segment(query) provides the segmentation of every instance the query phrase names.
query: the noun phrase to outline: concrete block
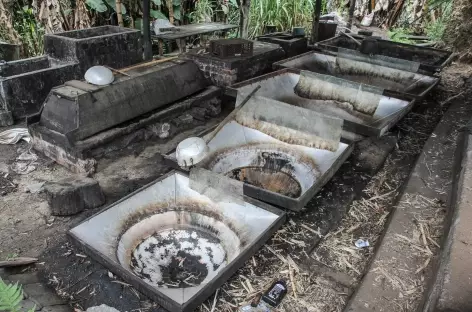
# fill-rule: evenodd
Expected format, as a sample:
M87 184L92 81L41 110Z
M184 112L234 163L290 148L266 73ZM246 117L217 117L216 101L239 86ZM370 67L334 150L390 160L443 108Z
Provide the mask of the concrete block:
M13 125L14 121L13 122L13 117L11 112L3 110L0 110L0 127L3 127Z
M37 273L35 272L31 273L27 273L19 274L9 275L8 279L13 283L19 282L18 283L23 285L35 283L39 283L40 281Z
M65 301L46 287L39 283L24 285L23 289L25 293L27 293L29 297L35 304L43 306L51 306L65 304Z
M40 304L30 299L24 299L20 304L21 307L18 312L28 312L32 310L34 308L33 312L34 311L39 311L41 310L43 306Z
M20 45L16 44L12 44L0 41L0 60L9 61L17 60L19 58L20 50Z
M140 38L141 34L139 30L113 26L103 26L91 28L44 35L45 45L45 53L50 56L63 61L69 61L79 62L82 74L93 65L107 65L116 68L120 68L141 62L142 60L142 55Z
M3 99L5 109L10 112L14 119L20 120L30 115L38 113L51 88L66 82L65 81L78 78L78 64L74 63L59 63L45 56L40 56L6 63L5 65L0 66L0 103Z

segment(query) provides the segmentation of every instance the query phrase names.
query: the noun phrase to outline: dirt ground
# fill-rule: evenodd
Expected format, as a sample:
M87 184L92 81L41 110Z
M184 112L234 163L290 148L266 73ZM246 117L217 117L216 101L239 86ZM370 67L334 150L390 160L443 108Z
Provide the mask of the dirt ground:
M37 169L28 174L23 175L15 173L9 170L19 155L30 148L28 143L22 141L14 145L0 145L0 238L2 242L0 248L0 260L12 255L32 257L37 257L45 250L64 236L67 230L99 209L91 210L72 217L51 217L45 195L35 192L34 188L39 187L41 182L52 181L74 175L65 168L38 154L38 160L33 163ZM186 137L194 135L202 131L205 127L198 127L191 130L186 131L166 142L158 141L149 141L133 144L123 151L109 154L98 162L97 173L93 176L100 184L105 194L107 203L112 203L165 173L170 169L161 165L161 153L166 153L175 148L176 144Z

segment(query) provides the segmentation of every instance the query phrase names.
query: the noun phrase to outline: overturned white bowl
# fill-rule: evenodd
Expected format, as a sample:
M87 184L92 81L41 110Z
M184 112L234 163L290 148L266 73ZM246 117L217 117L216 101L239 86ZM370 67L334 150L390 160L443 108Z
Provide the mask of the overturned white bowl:
M191 137L186 139L179 143L176 149L176 157L179 167L189 167L194 165L198 163L202 160L208 155L209 149L206 143L202 138L196 137Z
M103 66L93 66L86 71L85 76L85 80L89 83L96 85L107 85L111 84L114 80L114 76L112 71L109 69Z

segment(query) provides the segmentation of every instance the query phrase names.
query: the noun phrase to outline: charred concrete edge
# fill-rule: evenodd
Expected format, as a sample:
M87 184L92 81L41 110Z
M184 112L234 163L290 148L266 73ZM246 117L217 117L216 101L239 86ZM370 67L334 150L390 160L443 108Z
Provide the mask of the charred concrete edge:
M448 260L450 259L450 253L456 228L455 221L458 217L458 206L463 186L465 167L468 158L466 153L470 148L469 141L472 136L467 129L462 129L457 140L457 146L454 156L454 160L452 176L452 189L448 199L447 205L448 209L444 225L444 234L441 240L440 258L435 261L433 271L435 273L426 293L422 306L422 312L431 312L436 311L436 307L440 297L447 269Z
M247 249L233 260L234 265L225 267L206 288L203 288L183 305L177 304L171 299L164 294L157 291L155 287L151 286L110 259L101 255L98 251L77 237L72 232L68 231L67 234L73 239L73 243L82 248L96 261L122 278L130 282L132 286L159 304L164 308L170 311L191 312L202 303L215 291L227 281L257 250L261 248L277 229L285 223L286 219L286 212L252 198L244 196L245 201L262 208L277 215L278 217L265 232L258 236L253 244L249 245ZM174 174L187 175L173 170L159 178L101 210L96 214L84 220L80 224L85 223L95 216L109 209L148 188L152 186L156 183Z

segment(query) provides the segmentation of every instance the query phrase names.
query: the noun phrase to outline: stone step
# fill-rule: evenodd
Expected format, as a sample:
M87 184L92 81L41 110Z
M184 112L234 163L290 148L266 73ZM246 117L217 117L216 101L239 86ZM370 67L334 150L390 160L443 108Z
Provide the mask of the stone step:
M454 164L455 172L454 177L453 190L450 203L451 209L447 223L450 227L446 237L439 268L438 278L433 288L432 294L429 301L431 306L437 311L472 311L472 276L471 272L472 264L472 212L471 208L472 198L472 120L461 133L458 141L457 156ZM434 311L431 307L428 311Z

